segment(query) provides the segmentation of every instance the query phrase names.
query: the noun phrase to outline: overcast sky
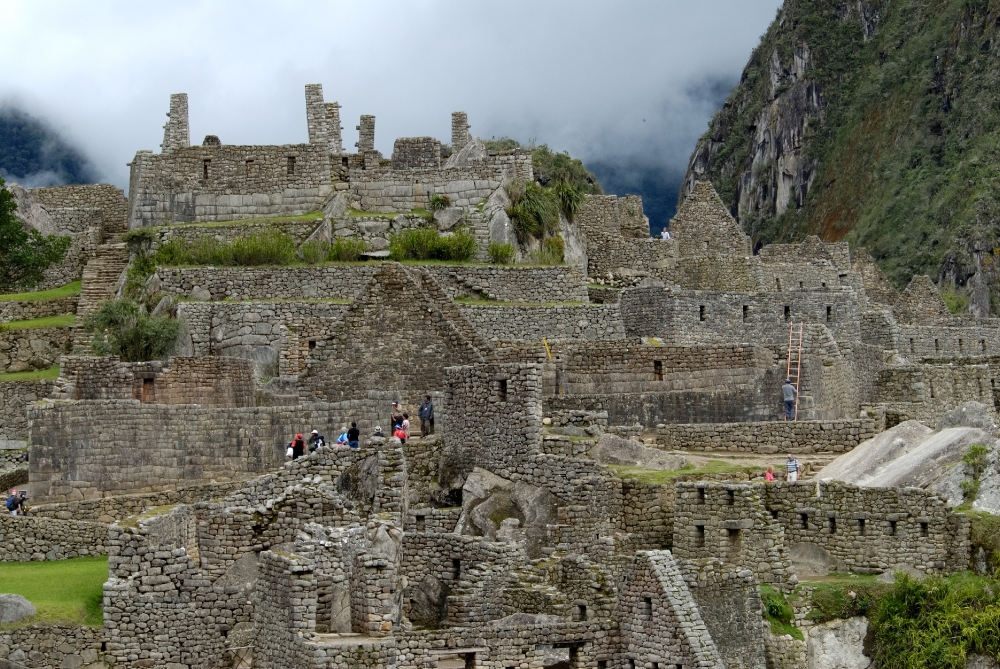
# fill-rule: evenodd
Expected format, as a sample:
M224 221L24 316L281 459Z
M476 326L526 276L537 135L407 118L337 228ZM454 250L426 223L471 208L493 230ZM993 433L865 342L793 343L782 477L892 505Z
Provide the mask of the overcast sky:
M138 149L159 150L170 92L188 92L192 144L213 133L230 144L280 144L306 141L303 84L323 83L326 100L341 102L345 148L353 149L359 114L376 114L376 147L389 156L395 136L429 135L450 141L450 111L467 110L474 135L534 139L589 161L682 168L720 97L736 82L748 56L775 15L780 0L533 1L281 2L60 2L4 0L0 24L0 99L47 118L92 159L105 180L127 188L127 163Z

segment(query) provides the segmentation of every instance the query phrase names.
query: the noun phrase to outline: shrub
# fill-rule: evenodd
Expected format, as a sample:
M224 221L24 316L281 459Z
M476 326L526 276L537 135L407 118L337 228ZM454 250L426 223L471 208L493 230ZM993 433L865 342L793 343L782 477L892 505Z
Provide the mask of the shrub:
M535 183L515 182L508 186L507 192L511 202L505 211L511 220L519 242L523 244L530 237L541 239L555 232L558 228L559 216L558 200L551 190L545 189Z
M268 228L245 237L239 238L230 243L226 243L208 235L203 235L194 242L183 240L171 240L160 245L154 257L158 264L173 265L183 264L229 266L288 265L296 260L295 244L291 236L272 228Z
M956 292L949 290L944 290L940 292L947 307L952 314L961 314L965 312L968 306L968 299L964 296Z
M313 240L305 242L300 248L299 252L302 260L308 264L312 265L325 260L329 252L330 245L323 242Z
M272 265L289 265L295 260L295 245L291 236L274 229L266 229L246 237L238 238L232 242L232 264L239 266Z
M179 321L166 317L151 317L143 307L128 301L107 301L102 303L98 311L87 316L84 322L85 330L93 333L92 348L97 355L114 355L127 362L139 362L166 358L173 350L179 329ZM104 330L108 330L108 340L104 341Z
M545 238L542 242L541 249L531 254L532 263L540 265L559 265L564 263L564 241L561 236Z
M421 228L406 230L390 235L390 257L395 260L426 260L433 259L451 261L468 261L475 255L477 244L473 235L466 227L460 227L449 235L442 236L434 228Z
M465 262L473 258L477 249L477 244L474 236L466 227L460 227L448 235L439 236L434 255L434 259Z
M577 187L567 180L564 179L557 182L553 188L553 192L558 200L560 210L566 218L568 220L572 221L582 206L585 197L583 192Z
M431 197L427 208L432 212L443 210L451 206L450 198L446 195L434 193Z
M980 485L980 478L986 468L988 451L987 446L975 444L970 446L962 458L963 463L969 467L971 480L961 482L960 486L963 492L965 502L970 504L975 501Z
M516 248L511 244L507 243L491 242L488 247L488 252L491 263L505 265L514 263L516 255Z
M782 593L767 585L760 586L762 602L764 609L764 617L769 621L773 633L778 635L789 634L801 640L803 636L800 630L792 624L794 612Z
M340 237L329 247L326 258L329 261L353 262L359 260L361 254L365 252L366 246L363 240L354 238Z

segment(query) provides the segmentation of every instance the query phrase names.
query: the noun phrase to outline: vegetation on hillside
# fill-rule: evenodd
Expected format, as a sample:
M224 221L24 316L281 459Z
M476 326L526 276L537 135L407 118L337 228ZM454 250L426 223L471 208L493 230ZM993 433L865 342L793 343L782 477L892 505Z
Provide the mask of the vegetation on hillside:
M70 238L51 235L44 236L36 230L27 228L13 215L17 207L12 194L4 188L4 180L0 177L0 293L10 293L20 290L29 290L41 281L47 268L62 260L71 242Z
M433 228L421 228L404 230L389 236L390 257L394 260L437 260L457 262L468 262L474 257L478 246L474 236L467 227L460 227L450 234L443 235Z
M553 185L560 182L567 182L575 187L581 194L602 194L603 192L594 174L588 171L580 159L572 158L568 152L554 152L545 144L537 145L533 142L526 147L531 149L533 170L537 182L543 186ZM487 149L497 151L508 151L525 146L516 140L507 137L495 138L483 141Z
M757 242L793 241L815 233L830 241L845 238L868 249L894 282L903 286L912 275L928 273L961 283L975 271L975 258L1000 246L1000 116L996 112L995 93L1000 76L1000 4L995 0L895 0L881 3L816 0L786 0L746 67L741 80L703 138L720 147L708 166L708 175L727 204L734 209L741 178L748 174L757 122L764 108L772 104L770 74L771 55L776 51L785 70L792 70L793 49L808 44L809 58L804 79L815 84L825 111L801 132L805 157L818 159L817 171L803 206L776 217L770 212L741 221Z

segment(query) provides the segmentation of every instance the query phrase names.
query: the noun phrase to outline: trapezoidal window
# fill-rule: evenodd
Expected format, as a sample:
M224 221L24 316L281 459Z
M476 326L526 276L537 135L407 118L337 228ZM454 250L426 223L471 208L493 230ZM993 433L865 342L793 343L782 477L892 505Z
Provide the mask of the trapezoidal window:
M209 179L209 175L211 160L209 159L203 159L203 172L202 177L205 181Z
M743 305L742 308L742 319L744 323L747 322L749 314L749 305Z
M415 519L416 521L416 531L421 532L425 531L425 516L421 515L417 515Z
M658 360L654 360L654 381L663 381L663 366L662 361Z
M836 521L836 517L832 516L828 518L828 533L832 535L836 534L837 525Z
M640 612L641 617L646 620L652 620L652 597L644 597L642 602L642 606Z
M497 393L499 402L506 403L508 396L508 380L500 380L498 383L498 388Z
M783 312L785 322L789 322L791 319L790 306L786 305Z
M706 319L706 309L705 305L700 305L699 308L699 320L701 321L705 321Z
M920 537L929 537L929 524L926 522L920 522Z
M246 160L245 164L246 170L246 177L250 177L254 176L255 168L255 164L254 160L250 159L251 160Z
M896 535L897 527L897 521L893 520L889 521L889 536L894 536Z
M287 173L289 177L295 175L296 163L296 157L290 155L287 159Z
M705 543L705 527L702 525L695 525L695 547L704 547Z
M832 307L827 305L826 310L826 322L832 322L833 318L832 315Z
M866 519L858 519L859 536L865 536L866 532Z
M739 543L741 536L741 530L736 528L728 528L727 531L727 536L730 543Z

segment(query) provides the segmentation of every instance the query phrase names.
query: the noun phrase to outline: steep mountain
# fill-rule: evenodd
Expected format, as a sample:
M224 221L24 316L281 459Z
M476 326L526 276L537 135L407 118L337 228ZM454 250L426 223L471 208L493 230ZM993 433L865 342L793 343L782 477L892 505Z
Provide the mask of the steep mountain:
M79 150L69 144L57 131L44 121L16 108L0 108L0 175L5 179L17 182L26 187L72 184L88 184L97 181L97 174L92 164Z
M786 0L742 72L742 78L715 116L691 156L680 198L688 193L696 180L708 177L755 242L793 241L814 233L829 241L845 239L867 248L892 280L902 286L915 274L929 274L945 286L962 287L981 268L995 295L1000 279L1000 164L1000 0Z

